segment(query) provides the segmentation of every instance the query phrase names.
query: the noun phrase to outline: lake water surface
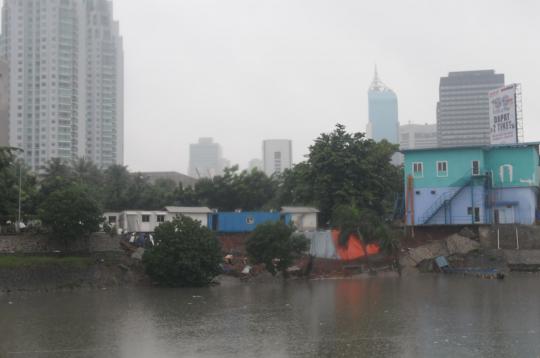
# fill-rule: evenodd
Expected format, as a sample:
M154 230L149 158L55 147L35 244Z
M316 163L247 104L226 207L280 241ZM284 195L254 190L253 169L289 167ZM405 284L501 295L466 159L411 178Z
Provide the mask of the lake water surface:
M269 284L249 284L201 289L119 289L54 293L13 294L0 297L0 357L276 357L540 357L540 275L513 275L502 281L462 277L420 275L415 277L343 280L274 282Z

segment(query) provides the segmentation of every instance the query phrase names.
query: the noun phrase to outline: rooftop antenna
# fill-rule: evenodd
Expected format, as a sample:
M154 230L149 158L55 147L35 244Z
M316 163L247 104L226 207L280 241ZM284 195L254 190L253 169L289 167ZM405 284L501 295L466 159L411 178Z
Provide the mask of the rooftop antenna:
M375 63L374 70L374 77L369 89L371 91L384 92L391 91L380 79L378 73L377 65Z

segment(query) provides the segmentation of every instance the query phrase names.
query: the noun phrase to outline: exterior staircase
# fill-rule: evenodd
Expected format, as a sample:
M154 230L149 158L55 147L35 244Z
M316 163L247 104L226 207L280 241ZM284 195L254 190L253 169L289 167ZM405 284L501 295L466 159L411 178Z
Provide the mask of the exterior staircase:
M442 208L447 205L456 197L467 187L472 183L472 178L465 183L456 190L452 192L446 192L439 196L435 202L425 211L423 215L420 219L419 225L428 225L430 220L433 219Z
M439 196L435 202L427 209L420 218L418 225L429 225L429 221L433 219L442 208L450 204L454 198L455 198L466 188L473 184L478 178L482 178L485 182L487 175L473 175L469 172L461 179L454 185L458 189L451 192L446 192Z

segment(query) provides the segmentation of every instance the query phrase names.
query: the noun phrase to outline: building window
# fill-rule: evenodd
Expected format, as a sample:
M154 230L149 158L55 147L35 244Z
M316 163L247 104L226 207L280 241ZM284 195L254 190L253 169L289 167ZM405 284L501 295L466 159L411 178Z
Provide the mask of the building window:
M480 222L480 208L478 207L474 207L474 222L476 223ZM467 210L467 215L471 216L472 214L473 216L473 209L472 207L468 207Z
M162 223L165 222L165 215L157 215L157 221L158 223Z
M423 177L423 163L421 162L414 162L413 164L412 162L413 173L413 177L418 178Z
M479 161L477 160L473 160L471 166L471 171L473 176L477 176L480 175L480 168Z
M447 177L448 175L448 162L446 161L438 161L436 162L437 170L437 177Z
M115 224L116 222L116 216L109 216L108 219L108 223L111 224Z
M150 222L150 215L142 215L142 222Z
M505 164L500 166L499 170L500 182L503 183L507 182L510 183L513 181L513 166L509 164Z

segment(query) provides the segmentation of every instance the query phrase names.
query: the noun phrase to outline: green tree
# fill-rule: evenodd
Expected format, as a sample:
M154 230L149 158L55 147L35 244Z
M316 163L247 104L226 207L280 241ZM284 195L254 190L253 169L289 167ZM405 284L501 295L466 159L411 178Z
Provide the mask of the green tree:
M173 194L174 198L173 203L179 206L200 206L201 204L200 200L197 195L193 187L189 186L188 185L185 189L181 182L179 183Z
M370 209L358 209L357 207L348 205L339 205L333 210L331 222L333 228L340 229L339 244L343 246L347 246L349 236L354 233L359 237L364 252L367 253L367 245L375 242L389 255L395 258L399 248L399 239L396 240L396 235L378 214ZM366 254L366 264L370 267L369 257Z
M73 173L71 168L66 161L59 158L54 158L49 161L46 164L42 169L43 171L40 180L40 192L41 200L44 200L49 194L66 186L73 182Z
M97 202L88 191L86 187L76 184L68 184L49 193L45 199L40 205L39 216L43 224L49 231L51 237L62 242L67 249L70 242L88 237L92 233L97 231L102 220L102 212Z
M387 215L392 207L396 192L401 191L400 169L391 164L391 158L398 148L384 140L380 142L366 139L363 133L349 133L343 125L337 124L333 132L321 134L309 149L309 153L305 162L294 167L291 172L285 173L280 195L282 199L281 204L309 204L317 206L321 210L320 221L327 224L335 207L342 204L372 209L380 215Z
M146 250L143 256L143 264L148 275L158 284L171 287L194 286L201 286L208 285L221 271L222 254L219 242L211 231L191 218L183 217L170 222L163 223L156 229L154 238L156 245Z
M120 165L111 165L104 172L103 199L103 207L107 210L116 211L120 211L132 208L134 208L130 202L130 190L132 190L132 176L127 169L127 167Z
M262 263L273 276L278 272L282 272L284 277L287 277L287 270L308 248L308 240L302 235L294 233L294 227L283 222L280 221L276 222L268 222L258 225L246 243L246 249L251 261L257 264Z
M315 196L313 192L312 179L312 170L310 164L306 162L297 163L292 169L286 169L278 178L279 181L277 193L279 203L283 205L289 205L291 204L304 206L317 205Z
M36 191L36 179L34 175L30 173L28 169L21 160L17 160L15 154L16 148L0 148L0 224L10 221L15 222L18 218L19 188L19 175L21 178L21 211L23 219L29 216L35 215L37 198Z
M260 210L269 206L271 202L275 199L278 185L278 181L257 170L238 172L238 165L225 169L223 175L219 175L212 178L207 178L199 180L195 185L194 192L200 204L204 205L224 211L232 211L236 209L251 210Z

